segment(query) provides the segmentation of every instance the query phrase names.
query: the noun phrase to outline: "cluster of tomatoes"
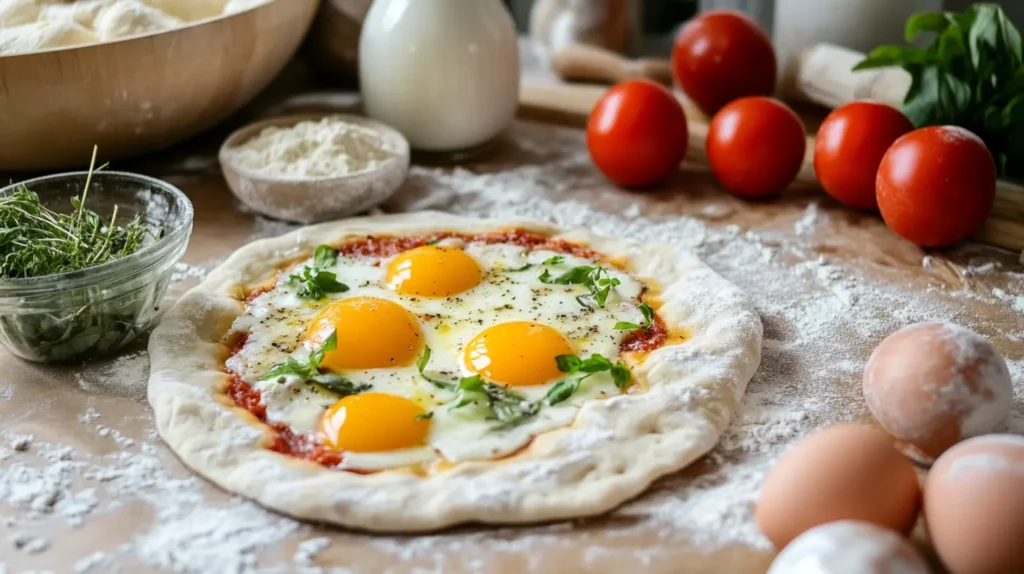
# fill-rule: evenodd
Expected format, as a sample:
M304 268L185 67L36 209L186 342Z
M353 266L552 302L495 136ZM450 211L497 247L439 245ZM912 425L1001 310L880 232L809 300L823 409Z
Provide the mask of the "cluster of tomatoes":
M814 169L823 188L838 201L857 210L879 210L886 223L898 234L920 246L944 246L962 240L979 227L991 210L995 195L996 171L994 160L982 140L965 129L949 126L916 129L900 111L883 104L865 101L848 104L833 111L819 129L814 151ZM678 33L672 57L677 84L687 96L711 118L706 146L708 161L719 182L734 194L748 198L765 197L779 192L794 181L803 164L807 145L805 126L797 114L784 103L769 96L775 90L776 58L769 38L752 20L736 12L712 11L693 19ZM587 144L594 163L609 179L626 188L644 188L659 184L676 171L686 154L689 136L686 116L680 103L667 88L645 80L631 80L616 85L604 95L591 114L587 130Z

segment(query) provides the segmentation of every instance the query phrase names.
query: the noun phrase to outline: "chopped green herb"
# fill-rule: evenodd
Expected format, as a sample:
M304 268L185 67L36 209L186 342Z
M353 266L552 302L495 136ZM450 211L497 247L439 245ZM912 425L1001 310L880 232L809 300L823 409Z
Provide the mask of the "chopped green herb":
M618 322L614 327L615 330L623 330L650 329L653 324L654 316L654 311L645 301L638 306L638 308L644 319L643 324L637 324L629 322Z
M486 381L478 375L463 378L455 383L434 379L424 374L431 355L429 347L425 347L423 352L417 362L417 369L424 378L441 389L456 392L455 396L449 404L449 410L454 410L475 404L485 407L490 412L490 417L500 422L493 430L504 430L515 427L536 415L539 411L539 405L528 400L520 395L501 386Z
M544 265L558 265L564 263L565 257L560 255L556 255L549 258L542 263Z
M609 270L599 266L577 266L557 277L553 277L549 271L545 270L539 277L540 281L547 284L578 285L585 285L590 292L590 296L600 307L604 306L612 289L622 284L619 279L611 277ZM578 298L578 302L585 307L590 307Z
M425 374L425 370L430 360L432 353L430 347L425 345L423 351L418 359L416 363L417 369L421 376L436 387L442 390L454 391L457 390L457 384L433 378Z
M306 266L300 274L291 274L286 283L299 283L303 286L298 293L300 297L318 300L324 297L328 293L338 293L348 291L350 287L338 281L335 273L322 270L335 264L339 253L328 245L319 245L315 252L313 266Z
M420 414L415 417L414 420L418 422L418 421L429 420L433 418L434 414L433 412L427 412Z
M314 256L314 266L319 269L320 269L332 266L336 264L338 256L338 251L327 245L319 245L315 251Z
M561 355L556 358L556 363L559 370L567 375L566 379L553 386L547 394L548 403L552 406L565 401L578 391L582 382L596 373L609 372L616 387L621 390L627 386L631 378L631 372L623 362L613 363L602 355L595 354L586 359L573 355Z
M326 353L335 350L337 346L337 334L334 330L321 346L311 353L307 362L303 363L291 357L287 358L286 362L271 369L261 380L268 380L289 375L296 376L306 382L318 385L328 391L342 397L361 393L370 389L372 385L364 384L357 385L340 375L329 373L321 373L320 366Z

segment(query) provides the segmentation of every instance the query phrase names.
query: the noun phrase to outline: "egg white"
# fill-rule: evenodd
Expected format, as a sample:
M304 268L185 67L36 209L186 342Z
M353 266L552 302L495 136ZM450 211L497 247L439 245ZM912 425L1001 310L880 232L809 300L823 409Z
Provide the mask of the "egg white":
M260 391L270 420L286 423L297 433L314 432L323 413L339 399L335 395L295 377L260 380L272 368L290 357L306 362L311 351L302 342L307 326L325 306L338 300L356 297L374 297L397 302L417 316L426 344L433 350L426 374L434 378L453 381L473 374L462 362L463 349L471 339L486 328L511 321L535 321L553 327L571 340L581 358L599 354L615 361L626 332L613 329L618 321L641 323L643 318L637 308L644 286L629 275L608 266L610 275L622 282L609 297L604 307L583 308L576 298L589 292L584 285L547 285L538 279L545 269L556 276L572 267L597 264L592 260L544 250L531 251L515 245L449 240L443 242L463 247L479 264L485 276L478 286L449 298L421 298L398 294L386 287L387 259L342 255L330 269L350 289L314 302L298 297L299 286L287 283L287 274L277 283L276 288L255 298L233 325L233 330L250 334L240 352L229 359L227 366ZM439 456L452 462L500 458L516 452L541 433L571 425L582 403L619 394L607 372L589 377L570 399L553 407L545 403L537 416L516 427L498 431L482 410L471 405L454 411L448 405L455 393L436 388L412 366L344 372L344 376L356 384L371 384L373 391L403 396L433 413L427 447L380 453L346 453L342 467L371 471L408 466ZM511 389L530 400L540 402L555 383ZM541 265L556 254L564 257L564 262L555 266Z

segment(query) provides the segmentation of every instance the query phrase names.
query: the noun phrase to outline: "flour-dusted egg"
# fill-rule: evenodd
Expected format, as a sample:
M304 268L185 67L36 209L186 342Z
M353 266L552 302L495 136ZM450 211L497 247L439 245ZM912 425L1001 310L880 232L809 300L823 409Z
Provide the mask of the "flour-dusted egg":
M850 520L844 520L821 525L806 531L785 547L772 564L767 574L931 574L928 565L916 548L904 537L891 530L869 523Z
M968 329L948 323L921 323L901 329L889 336L874 351L864 371L863 390L868 406L882 427L898 440L900 448L915 460L928 464L960 440L996 431L1005 426L1012 404L1011 379L1005 362L989 341Z
M969 439L949 449L937 460L928 475L925 488L925 517L930 537L940 558L951 574L1019 574L1024 572L1024 437L1017 435L995 434Z
M766 537L778 548L784 547L801 534L814 527L839 520L861 520L904 533L910 532L916 520L920 499L920 488L914 467L891 444L891 439L881 430L862 425L840 424L818 431L801 441L784 454L769 474L763 486L756 512L757 524Z
M626 272L587 257L513 244L451 237L382 257L370 250L344 250L318 262L315 257L282 272L272 286L253 296L231 330L245 335L237 352L228 359L225 366L259 392L267 421L283 423L297 435L316 437L320 443L343 454L340 469L369 471L406 467L439 458L452 462L501 458L516 453L541 433L571 425L584 402L622 394L610 371L590 373L564 400L551 404L548 394L567 377L559 365L559 357L572 356L584 359L599 355L615 363L632 328L616 328L620 321L639 325L648 320L639 308L645 287ZM463 379L483 381L525 405L530 416L507 426L495 420L494 408L507 408L496 394L487 401L465 402L459 385ZM600 305L589 287L577 281L554 280L581 268L598 269L608 288ZM318 369L330 381L313 383L293 374L273 375L274 369L284 364L307 365L319 350ZM310 297L303 276L329 272L333 277L321 297ZM360 393L341 398L330 384ZM330 339L333 349L319 351Z

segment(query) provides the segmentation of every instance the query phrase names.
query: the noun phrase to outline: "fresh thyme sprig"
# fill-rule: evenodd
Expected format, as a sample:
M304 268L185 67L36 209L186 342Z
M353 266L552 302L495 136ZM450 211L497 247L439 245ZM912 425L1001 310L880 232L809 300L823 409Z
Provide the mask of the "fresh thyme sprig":
M20 186L16 191L0 198L0 275L4 278L28 278L77 271L127 257L138 251L153 234L138 215L122 226L117 223L119 209L116 205L109 221L85 206L93 174L107 166L95 167L97 151L95 147L88 175L81 196L71 199L72 214L59 213L44 206L37 195L25 186Z
M298 293L300 297L318 300L324 297L326 293L338 293L348 291L350 287L338 281L335 273L323 270L335 264L339 253L328 245L319 245L315 251L313 265L305 267L301 274L291 274L286 283L299 283L303 286Z
M540 281L547 284L578 285L585 285L590 292L590 298L600 306L604 307L611 290L621 284L620 280L611 276L608 269L600 266L577 266L556 277L551 274L549 270L544 270L539 277ZM582 296L575 298L582 307L590 307Z
M331 373L322 373L320 366L327 352L337 350L337 332L333 331L320 347L311 353L307 362L303 363L291 357L287 358L286 362L271 369L261 380L268 380L290 375L296 376L306 382L315 384L341 397L358 394L370 389L372 385L364 384L358 385L339 375Z
M617 330L623 330L650 329L653 324L654 318L654 311L646 302L642 302L637 308L642 314L644 321L642 324L638 324L629 322L619 322L615 324L614 329Z

